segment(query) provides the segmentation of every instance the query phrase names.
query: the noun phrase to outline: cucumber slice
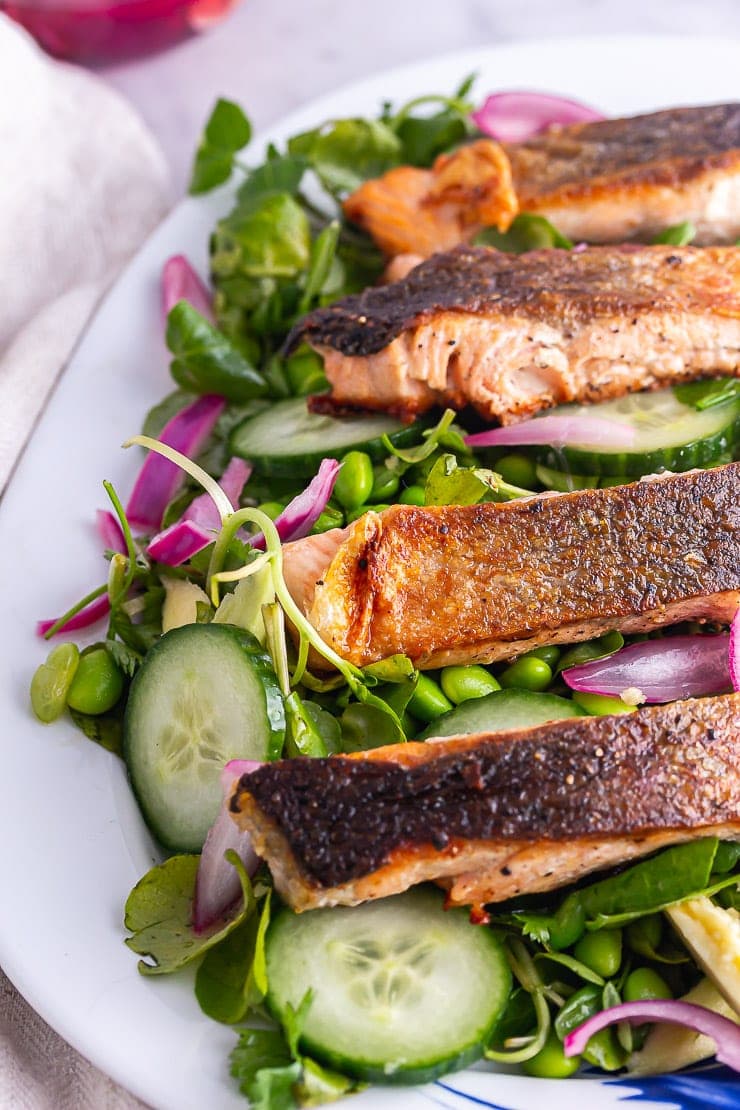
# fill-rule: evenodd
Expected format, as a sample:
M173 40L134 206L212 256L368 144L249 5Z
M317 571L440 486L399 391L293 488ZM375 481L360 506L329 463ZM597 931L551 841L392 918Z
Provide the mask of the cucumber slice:
M598 404L578 406L569 405L550 410L549 415L582 415L629 424L636 430L635 444L628 451L573 445L561 449L547 448L537 453L539 461L547 467L560 471L572 470L576 474L638 477L665 469L678 472L696 468L707 468L731 461L734 450L740 442L740 401L700 410L679 401L672 388L659 391L636 393Z
M268 409L240 423L230 435L230 453L249 460L263 474L288 477L310 477L315 473L321 460L326 457L339 458L352 449L362 449L378 462L389 453L380 439L387 434L394 445L400 447L420 441L420 429L427 426L427 421L417 421L408 425L387 414L369 414L335 417L309 412L305 397L276 402Z
M392 1083L423 1083L475 1061L481 1056L511 991L511 974L500 942L486 926L471 925L467 909L443 910L444 896L432 888L419 888L407 893L351 908L321 909L297 915L285 908L273 920L266 936L268 1007L278 1020L284 1021L290 1005L296 1010L307 993L312 992L301 1039L305 1052L356 1078Z
M223 800L219 774L230 759L270 760L278 757L283 744L285 723L283 701L270 659L252 634L225 624L189 625L167 632L150 651L132 682L124 718L124 755L131 783L144 817L152 832L165 847L177 852L199 852Z
M583 710L570 700L550 693L539 693L513 688L494 692L462 703L454 709L438 718L421 733L417 739L424 740L433 738L538 726L552 721L585 715Z

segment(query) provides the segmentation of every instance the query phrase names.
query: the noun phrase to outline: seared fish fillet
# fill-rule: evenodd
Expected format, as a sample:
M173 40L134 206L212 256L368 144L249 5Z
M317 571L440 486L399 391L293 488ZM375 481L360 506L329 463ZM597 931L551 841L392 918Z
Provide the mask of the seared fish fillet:
M456 663L490 662L519 655L536 646L589 639L615 627L626 633L647 631L688 619L730 622L740 602L740 462L719 468L642 481L625 486L535 497L503 503L419 508L397 504L380 513L368 512L345 531L338 530L285 545L284 564L287 586L318 632L341 656L360 666L403 652L424 670Z
M563 234L578 242L615 243L635 238L648 240L668 226L690 219L697 226L696 244L733 243L740 235L740 102L720 105L679 108L633 117L554 127L524 143L500 145L489 139L481 139L437 160L431 171L404 165L365 183L343 203L346 216L366 229L387 254L413 252L425 257L471 239L482 227L494 225L505 231L518 209L547 217Z
M528 729L379 748L356 756L289 760L265 765L240 780L229 805L239 825L250 832L257 853L267 861L281 896L296 910L359 902L396 893L422 881L434 880L449 888L449 904L481 905L565 885L594 870L638 857L668 845L706 836L740 838L740 694L649 707L630 715L570 719Z
M428 259L396 283L368 289L308 314L291 332L288 347L305 338L323 357L331 387L330 405L392 410L409 416L440 404L459 408L471 404L486 418L507 423L567 401L593 402L705 375L740 374L740 248L599 247L579 252L546 249L515 256L487 248L462 246Z
M736 103L673 109L634 117L555 127L523 143L505 145L521 210L544 215L564 234L575 241L619 242L636 237L649 239L667 226L691 219L697 229L696 244L731 243L740 236L740 103Z
M484 227L493 226L505 232L519 209L513 188L509 161L501 146L491 140L480 140L461 147L453 153L439 156L430 170L400 165L378 178L367 181L344 202L343 209L348 218L365 228L385 253L391 256L412 253L425 257L468 240Z

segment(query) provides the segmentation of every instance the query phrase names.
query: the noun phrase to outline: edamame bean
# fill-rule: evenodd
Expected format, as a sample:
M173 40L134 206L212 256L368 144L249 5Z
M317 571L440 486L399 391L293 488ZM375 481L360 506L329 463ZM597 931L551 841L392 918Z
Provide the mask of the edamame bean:
M76 645L69 643L57 646L52 650L44 663L39 666L32 678L30 692L32 709L37 718L44 723L51 723L61 715L66 707L68 692L79 664L80 654Z
M525 455L518 453L511 453L501 457L493 466L496 472L509 484L525 489L532 490L537 482L537 476L534 462Z
M590 933L586 932L575 945L573 951L574 956L592 970L606 979L616 974L620 967L622 955L622 931L618 929L603 929Z
M445 695L439 685L427 675L423 673L419 675L415 691L408 703L408 710L413 716L426 723L430 723L453 708L452 704Z
M399 488L399 479L398 475L384 466L375 469L373 484L368 500L371 502L386 502L395 496Z
M501 689L500 684L494 676L482 666L476 665L464 666L458 665L444 668L441 672L440 683L444 694L455 704L483 696Z
M573 691L572 700L589 714L599 716L604 715L634 713L638 707L624 703L621 698L579 691Z
M658 912L640 918L627 926L626 933L626 939L629 946L637 953L651 958L659 946L662 937L663 927L662 917Z
M530 655L519 658L502 672L499 678L502 687L509 688L514 687L536 692L544 691L549 687L553 679L552 670L545 661Z
M646 967L633 969L626 979L623 990L623 997L626 1002L656 999L669 999L673 997L671 989L662 977L656 971Z
M344 457L333 491L334 496L344 508L349 510L356 509L367 501L373 486L374 477L371 458L364 452L360 451L350 451Z
M399 503L408 505L425 506L425 489L420 485L410 485L402 491L398 499Z
M333 528L342 527L345 522L345 517L341 510L330 505L327 505L316 521L311 531L311 534L319 534Z
M524 1072L532 1077L557 1079L570 1077L577 1071L581 1063L581 1056L565 1057L563 1045L555 1033L551 1031L542 1049L533 1057L522 1064Z
M124 681L121 671L105 648L96 648L80 656L79 663L67 695L67 704L73 709L85 714L96 715L104 713L111 709L119 699L123 691Z
M555 645L543 645L528 652L521 658L537 658L545 662L553 670L558 662L561 654L560 649Z

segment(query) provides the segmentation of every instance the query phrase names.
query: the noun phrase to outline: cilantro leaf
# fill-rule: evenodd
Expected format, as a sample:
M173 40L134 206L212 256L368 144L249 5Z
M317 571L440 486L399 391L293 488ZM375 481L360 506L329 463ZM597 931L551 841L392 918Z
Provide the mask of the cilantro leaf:
M252 131L250 122L240 107L232 101L219 98L208 121L196 153L189 189L190 194L205 193L228 180L232 172L235 154L249 143Z
M184 966L224 939L254 912L256 905L249 878L236 854L232 852L227 857L238 870L243 894L242 900L228 916L204 932L196 934L192 926L192 908L199 857L195 855L173 856L147 873L132 890L126 902L124 925L133 934L124 941L135 953L150 959L139 960L139 971L146 975L167 974Z
M278 1029L247 1029L242 1032L230 1056L230 1073L238 1082L240 1091L248 1097L253 1110L292 1110L297 1104L293 1094L293 1088L301 1074L301 1064L292 1059L291 1053L282 1031Z

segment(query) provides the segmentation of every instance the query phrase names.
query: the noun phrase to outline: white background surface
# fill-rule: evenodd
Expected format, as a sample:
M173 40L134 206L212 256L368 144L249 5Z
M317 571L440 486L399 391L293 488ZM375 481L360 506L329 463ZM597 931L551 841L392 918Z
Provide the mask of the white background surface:
M171 164L177 193L184 190L194 141L213 102L219 94L241 101L259 130L318 95L390 67L462 48L498 45L528 38L553 37L553 50L557 52L557 38L566 35L644 33L733 36L739 39L736 73L740 73L740 0L243 0L234 13L216 29L151 59L102 71L108 79L135 104L157 136ZM641 83L641 76L625 66L623 76L625 87ZM530 72L521 81L537 88L537 72Z

